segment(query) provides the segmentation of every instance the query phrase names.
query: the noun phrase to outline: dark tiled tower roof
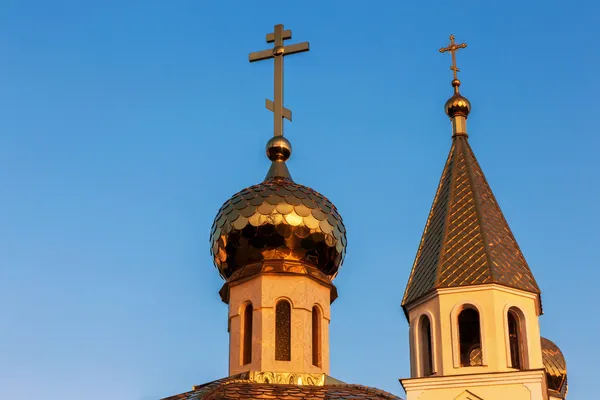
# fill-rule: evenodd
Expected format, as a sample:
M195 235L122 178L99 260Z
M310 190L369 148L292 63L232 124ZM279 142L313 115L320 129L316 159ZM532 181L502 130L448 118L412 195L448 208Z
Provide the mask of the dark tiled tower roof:
M425 296L436 289L454 287L494 283L534 293L540 295L540 290L505 219L468 141L468 135L454 135L450 152L436 193L402 302L403 307Z

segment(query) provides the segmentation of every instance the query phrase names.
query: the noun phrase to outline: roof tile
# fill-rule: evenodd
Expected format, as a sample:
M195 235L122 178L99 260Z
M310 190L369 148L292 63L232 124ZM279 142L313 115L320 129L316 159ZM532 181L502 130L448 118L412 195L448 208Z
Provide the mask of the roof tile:
M196 387L193 391L169 397L162 400L230 400L245 399L298 400L343 400L347 399L358 400L401 400L399 397L378 389L352 384L331 384L319 386L255 383L243 378L239 375L226 378Z

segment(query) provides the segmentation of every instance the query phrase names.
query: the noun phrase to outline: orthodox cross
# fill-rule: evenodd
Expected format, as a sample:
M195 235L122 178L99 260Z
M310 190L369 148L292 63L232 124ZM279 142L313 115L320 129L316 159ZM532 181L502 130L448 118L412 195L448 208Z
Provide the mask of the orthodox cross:
M284 30L282 23L274 26L274 32L266 35L266 43L274 43L273 48L255 52L249 54L249 61L254 62L274 58L274 101L266 99L266 108L274 113L274 136L283 136L283 117L291 121L291 111L283 106L283 62L284 56L302 52L309 51L309 43L305 42L284 46L284 40L291 39L292 35L291 30Z
M451 52L452 56L452 65L450 68L453 72L455 81L457 78L457 72L460 72L460 69L456 67L456 57L455 53L460 49L468 47L466 43L456 44L454 40L455 40L455 36L454 35L450 35L450 44L448 47L442 48L441 47L439 51L442 53L449 51Z

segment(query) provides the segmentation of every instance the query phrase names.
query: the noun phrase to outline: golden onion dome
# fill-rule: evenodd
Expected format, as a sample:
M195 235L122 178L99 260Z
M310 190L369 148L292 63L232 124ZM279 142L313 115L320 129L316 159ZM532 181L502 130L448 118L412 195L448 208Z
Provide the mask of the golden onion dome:
M548 339L541 337L542 358L543 364L546 371L546 375L548 388L555 397L565 398L568 391L566 361L564 356L558 346Z
M240 191L224 203L214 221L210 235L211 251L215 265L224 279L229 279L233 273L245 267L262 263L266 261L285 261L296 262L313 267L331 279L335 276L344 259L346 246L346 232L342 219L335 206L323 195L308 187L295 183L291 178L285 164L291 153L291 146L285 137L279 136L271 139L267 145L266 152L272 164L265 181Z
M462 116L467 118L471 110L471 105L468 99L460 94L458 88L460 86L460 82L457 78L452 81L452 86L454 87L455 91L454 95L448 99L445 105L445 112L450 118L454 118L456 116Z

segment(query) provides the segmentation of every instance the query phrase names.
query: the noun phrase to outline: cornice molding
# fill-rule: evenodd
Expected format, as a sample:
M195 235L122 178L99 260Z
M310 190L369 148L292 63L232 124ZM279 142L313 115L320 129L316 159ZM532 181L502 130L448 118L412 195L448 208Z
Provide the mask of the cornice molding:
M537 369L537 370L489 373L462 375L400 379L400 382L406 391L421 390L439 388L458 388L468 386L490 386L518 384L543 383L545 378L545 369Z

